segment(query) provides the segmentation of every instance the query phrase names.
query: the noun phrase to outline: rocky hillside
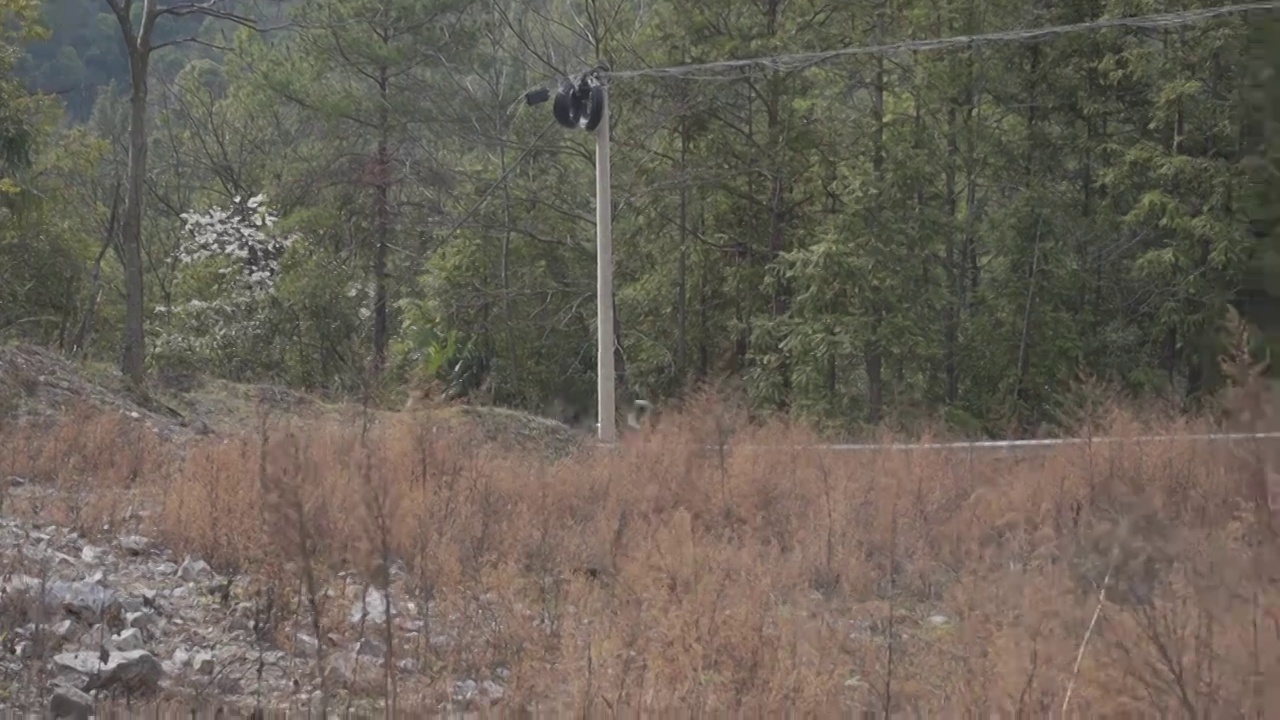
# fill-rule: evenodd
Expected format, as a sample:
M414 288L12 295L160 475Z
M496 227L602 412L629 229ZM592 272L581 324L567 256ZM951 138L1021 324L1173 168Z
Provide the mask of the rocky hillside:
M272 607L271 599L253 595L253 579L219 576L201 558L179 557L142 535L121 535L109 543L93 542L62 526L38 526L7 515L0 517L0 565L5 571L0 597L3 657L0 662L1 709L31 711L42 705L56 717L87 717L98 704L129 700L184 700L196 707L220 706L233 713L318 707L324 690L315 664L321 651L326 655L328 691L339 699L345 694L337 689L380 684L386 679L385 664L390 659L400 686L410 691L421 673L409 650L422 641L444 646L451 640L443 622L430 638L423 638L424 625L413 603L394 603L390 610L396 648L376 639L388 621L388 604L382 592L355 584L326 589L325 595L344 607L350 633L327 633L322 641L298 628L287 649L272 641L282 623L298 620L296 609ZM502 670L491 677L457 678L452 701L465 706L503 697ZM21 477L7 477L7 497L32 501L49 491Z
M177 553L142 534L156 509L144 502L126 509L123 524L103 527L90 538L72 528L76 521L50 524L51 508L68 506L67 492L95 493L92 487L73 490L35 475L0 476L0 708L6 711L48 710L54 717L82 717L115 702L180 702L187 706L222 708L232 714L357 702L356 697L377 695L394 678L403 707L480 706L504 696L503 667L486 674L458 676L441 698L438 673L428 682L418 666L422 648L446 648L451 642L448 618L433 618L430 608L406 601L389 604L380 590L360 584L353 572L342 572L320 593L327 612L340 614L346 621L326 622L320 639L297 597L288 606L249 574L220 575L201 557ZM253 388L213 382L188 382L184 388L163 387L143 402L117 389L111 377L92 379L56 353L32 346L0 346L0 427L44 426L86 405L143 428L179 458L188 441L240 433L265 403L298 419L358 414L359 408L331 404L274 388ZM418 414L438 432L465 425L486 439L537 445L555 455L573 448L579 435L557 422L502 411L463 407ZM403 568L392 568L392 598L399 589Z

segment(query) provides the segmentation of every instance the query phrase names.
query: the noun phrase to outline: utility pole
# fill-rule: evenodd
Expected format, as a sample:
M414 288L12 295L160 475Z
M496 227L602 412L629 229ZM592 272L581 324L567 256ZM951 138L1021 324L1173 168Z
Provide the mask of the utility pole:
M616 441L616 408L614 352L615 344L613 314L613 270L611 224L611 184L609 106L607 100L607 90L602 84L597 92L601 101L600 122L596 129L596 219L597 241L597 315L598 355L597 360L598 412L598 439L605 444Z
M603 77L608 72L606 67L599 66L572 78L561 78L554 93L553 114L557 123L568 129L583 129L596 135L597 314L597 435L602 444L616 441L616 404L614 351L616 342L614 330L613 275L611 224L611 186L609 113L606 88ZM549 88L540 88L525 94L527 105L536 105L551 99L553 94Z

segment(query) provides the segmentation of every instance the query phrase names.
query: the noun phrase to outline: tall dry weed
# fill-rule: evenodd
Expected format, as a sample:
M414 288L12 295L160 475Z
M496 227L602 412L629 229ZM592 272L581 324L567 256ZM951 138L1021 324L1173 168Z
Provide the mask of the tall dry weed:
M741 413L705 397L613 448L588 448L561 460L486 444L464 432L433 432L407 413L316 423L277 416L242 436L205 439L189 447L178 464L148 450L139 462L112 453L132 430L110 418L77 418L37 434L12 435L0 462L35 478L107 478L101 488L129 488L156 505L146 530L228 572L271 580L274 602L297 609L291 627L281 626L271 641L291 645L301 632L315 639L326 693L340 689L398 696L399 707L447 699L452 677L501 677L511 706L537 701L576 711L941 712L1028 716L1056 714L1071 686L1070 713L1260 715L1275 698L1265 681L1280 672L1275 566L1257 562L1260 498L1247 492L1260 464L1237 447L1203 440L1137 441L1142 435L1208 431L1207 422L1161 418L1162 428L1121 408L1097 408L1089 415L1091 442L1012 453L927 450L819 451L806 428L777 422L749 424ZM386 645L381 668L343 676L324 670L346 660L326 636L356 630ZM400 611L355 629L348 603L373 587ZM120 513L88 487L86 518ZM391 674L408 661L417 674Z
M153 480L174 474L173 458L155 432L140 418L117 412L107 412L86 403L69 406L62 416L8 424L4 429L0 459L5 475L33 481L55 493L30 494L24 503L38 503L51 520L70 526L87 537L118 534L138 525L144 515L151 513L158 487Z

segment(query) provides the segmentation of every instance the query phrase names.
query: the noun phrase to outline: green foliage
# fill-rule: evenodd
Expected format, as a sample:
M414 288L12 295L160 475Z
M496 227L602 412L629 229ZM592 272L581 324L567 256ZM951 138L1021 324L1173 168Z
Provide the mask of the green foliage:
M25 45L26 53L16 67L16 75L27 85L42 92L56 94L63 99L68 116L77 120L87 120L100 96L112 92L112 85L127 86L129 75L128 59L120 40L120 28L105 0L42 0L32 4L50 32L39 38L31 38ZM154 43L163 44L193 37L207 36L217 21L208 22L202 13L168 16L155 27ZM157 57L153 69L156 79L170 79L190 60L213 55L214 51L200 44L186 43L171 48ZM134 2L135 15L140 14L142 5Z
M439 319L426 314L424 306L414 303L406 303L402 309L404 324L401 336L393 348L393 355L411 382L426 385L436 382L443 382L452 392L457 392L468 377L465 372L468 347L459 347L459 334L457 330L441 332Z
M1151 31L1112 29L1030 43L835 59L798 71L764 67L617 79L610 85L619 377L623 397L668 398L701 381L738 380L757 406L814 418L841 431L939 421L966 434L1022 433L1061 422L1077 399L1069 389L1082 373L1122 392L1194 405L1222 385L1216 362L1227 307L1234 304L1273 338L1280 337L1280 204L1276 20L1259 14ZM556 402L591 408L595 384L593 138L552 128L546 106L525 107L523 92L599 62L636 69L883 43L895 38L963 35L1153 11L1151 3L1075 2L1039 10L1006 0L888 3L624 2L320 1L290 5L290 32L236 35L226 55L206 47L173 53L156 92L146 227L153 321L167 338L152 361L201 367L225 375L352 391L360 386L385 319L389 375L481 401L538 410ZM48 173L13 172L10 185L40 180L46 206L23 194L24 229L5 228L10 277L1 314L75 317L123 161L119 104L105 92L80 135L49 132ZM271 196L281 217L276 231L304 238L287 251L269 298L241 299L212 264L176 264L184 213L262 194ZM31 46L48 74L96 87L122 74L98 55L94 15L72 0L46 4L47 17L66 17L49 44ZM78 220L40 210L73 200L93 210ZM112 323L119 306L109 292L97 315ZM108 260L102 282L114 289L118 269ZM60 302L51 286L76 289Z
M21 49L25 43L39 39L47 34L46 28L39 23L39 4L34 0L4 0L0 5L0 193L11 194L18 190L11 173L30 165L37 129L32 121L37 112L34 98L29 97L13 74L20 57Z
M51 343L65 343L78 321L81 310L85 266L95 252L98 216L92 202L86 203L79 182L91 172L104 153L104 143L82 129L60 129L60 110L47 98L27 94L11 73L17 61L21 44L47 34L38 23L39 3L22 0L0 1L0 115L0 334ZM67 213L69 207L83 208L81 212Z
M1258 19L1250 28L1245 80L1241 89L1244 123L1242 143L1247 153L1242 164L1250 181L1244 204L1248 212L1250 234L1254 241L1243 268L1238 302L1247 317L1261 332L1261 345L1274 357L1280 357L1280 141L1280 57L1280 16L1272 13ZM1273 362L1269 370L1274 374L1279 368Z

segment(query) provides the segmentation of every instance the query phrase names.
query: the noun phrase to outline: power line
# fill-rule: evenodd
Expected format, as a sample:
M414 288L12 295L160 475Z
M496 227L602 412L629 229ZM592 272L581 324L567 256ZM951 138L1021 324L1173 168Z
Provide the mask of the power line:
M1174 27L1193 24L1217 17L1280 8L1280 0L1130 17L1106 18L1088 22L933 39L909 40L886 44L848 47L829 51L791 54L611 72L609 76L614 79L649 77L683 77L691 79L724 80L723 76L696 74L755 67L784 71L802 70L835 58L869 55L885 55L906 51L927 51L995 43L1033 41L1071 33L1122 27L1150 29Z
M556 123L553 121L547 124L544 128L498 179L488 186L476 203L446 232L441 242L447 242L483 205L494 190L507 180L529 154L538 148L541 141Z
M1102 445L1131 445L1202 442L1206 443L1280 440L1280 432L1255 432L1251 433L1217 433L1170 435L1126 436L1082 438L1078 437L1018 440L926 443L893 443L889 444L865 443L797 445L753 444L736 445L731 443L725 446L725 450L750 450L773 451L783 450L804 451L858 452L964 451L971 453L982 451L993 451L1018 454L1025 450L1043 449L1047 451L1054 448ZM707 445L704 450L717 450L718 446Z
M1280 432L1257 432L1253 433L1217 433L1174 435L1160 435L1081 438L1077 437L1018 440L935 443L914 443L892 444L859 443L800 446L790 446L790 449L806 449L845 452L891 451L896 452L926 450L952 451L956 450L977 451L1001 451L1016 452L1026 449L1120 444L1125 445L1202 442L1206 443L1269 440L1280 440ZM786 446L757 445L729 446L729 448L758 449L782 449Z

